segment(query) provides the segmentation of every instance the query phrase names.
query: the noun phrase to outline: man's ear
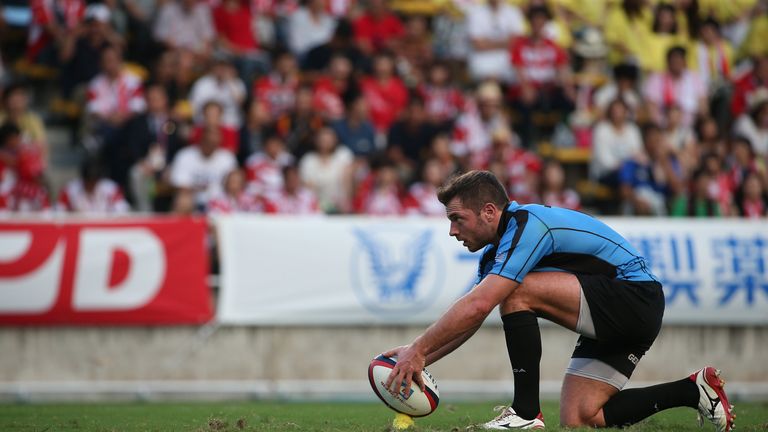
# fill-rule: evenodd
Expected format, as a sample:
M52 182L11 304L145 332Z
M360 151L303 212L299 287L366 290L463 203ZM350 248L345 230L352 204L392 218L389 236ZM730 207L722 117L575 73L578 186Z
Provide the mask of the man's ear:
M498 208L492 203L486 203L483 207L481 212L481 216L489 223L493 221L495 216L498 211Z

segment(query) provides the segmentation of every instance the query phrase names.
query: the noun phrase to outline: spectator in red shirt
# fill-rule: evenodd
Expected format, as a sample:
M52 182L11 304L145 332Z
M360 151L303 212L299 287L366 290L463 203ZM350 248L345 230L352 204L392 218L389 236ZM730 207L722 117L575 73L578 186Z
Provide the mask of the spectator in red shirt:
M529 8L528 17L531 29L530 36L517 38L512 42L510 54L512 65L516 68L518 81L512 88L513 105L520 114L520 130L524 144L529 147L535 137L535 130L532 120L532 112L553 111L568 112L573 109L574 90L567 52L545 36L545 27L551 18L548 9L542 5Z
M435 159L428 159L424 164L421 171L421 181L417 182L410 186L406 203L408 214L415 214L429 216L445 216L445 208L437 198L437 189L445 182L446 176L440 162Z
M295 104L296 94L299 84L299 72L296 59L289 51L281 50L274 53L273 62L274 67L271 73L255 81L253 89L253 97L254 97L265 104L274 118L278 117L284 113L293 109Z
M580 195L574 190L565 186L565 172L560 162L554 159L550 159L544 162L540 180L539 203L545 205L566 208L576 210L580 210Z
M27 59L33 62L54 65L58 64L57 57L58 51L57 46L61 45L77 28L82 21L85 13L86 4L84 0L30 0L30 6L32 16L28 34Z
M58 210L66 212L96 214L124 214L129 212L130 208L119 186L114 182L103 175L102 168L96 160L87 160L81 168L80 178L74 180L68 183L61 192L56 206Z
M246 162L246 177L248 184L248 192L260 195L268 195L283 188L283 182L282 169L287 166L293 164L295 159L291 154L286 151L284 142L278 135L271 135L265 142L263 151L251 155Z
M407 104L408 100L408 92L401 80L395 75L393 58L387 54L378 54L374 60L374 75L362 79L360 85L362 93L368 103L373 123L379 133L385 133L400 114Z
M741 188L737 191L736 195L737 205L739 213L742 217L753 219L765 218L768 214L768 194L757 172L752 171L747 175Z
M259 43L252 24L252 16L249 2L245 0L223 0L212 12L214 25L217 33L217 47L233 57L233 61L241 79L245 82L251 82L255 74L267 70L268 60L259 49Z
M209 100L202 106L202 121L195 125L190 134L189 141L192 144L198 144L204 131L208 128L214 128L219 130L221 134L220 148L224 149L236 154L239 148L239 135L237 129L227 125L222 122L223 108L219 102L213 100Z
M317 214L321 214L317 198L312 190L303 185L299 173L298 168L294 165L289 165L284 167L282 172L284 185L281 189L266 196L267 204L267 210L269 213L298 215Z
M222 213L247 212L262 213L266 211L266 206L263 197L250 193L246 189L245 175L241 169L235 169L225 176L223 183L223 193L215 195L208 203L207 207L208 213Z
M48 209L50 205L48 198L48 192L43 183L43 167L39 152L35 152L33 147L23 143L21 130L14 123L5 123L0 128L0 210L6 210L16 212L34 212Z
M343 118L345 113L345 100L352 100L359 91L352 75L353 70L351 61L346 57L342 55L334 55L331 60L327 72L316 80L313 87L313 108L329 121L339 120Z
M768 55L762 55L752 59L752 68L746 73L735 80L734 87L734 92L731 107L732 115L734 119L748 110L748 101L751 95L760 89L768 87Z
M371 167L372 171L369 175L360 185L354 199L353 204L356 213L381 216L392 215L401 215L405 211L403 187L398 174L396 166L393 162L385 159L371 161Z
M493 162L502 164L497 169L503 170L503 178L507 179L507 189L511 198L521 203L531 203L536 201L536 195L539 185L538 181L542 166L541 161L536 154L520 146L519 139L509 128L503 126L491 132L491 153L488 167L491 171Z
M427 81L418 86L417 92L424 100L428 121L442 130L449 130L452 126L454 121L464 107L464 98L459 88L455 86L452 82L449 68L445 63L439 62L431 64L427 77Z
M368 4L368 10L353 22L355 36L358 46L364 53L369 55L386 50L391 51L396 51L401 38L405 32L403 24L397 16L390 11L387 4L387 0L370 0Z

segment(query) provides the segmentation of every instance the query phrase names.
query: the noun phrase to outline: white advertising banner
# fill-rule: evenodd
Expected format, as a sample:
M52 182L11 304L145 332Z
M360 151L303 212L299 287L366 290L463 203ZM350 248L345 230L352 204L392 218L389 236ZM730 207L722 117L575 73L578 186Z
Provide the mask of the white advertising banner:
M302 325L428 324L437 319L452 303L471 288L476 277L479 254L471 254L448 234L448 219L324 217L301 218L234 215L217 218L221 264L221 288L218 307L218 321L229 324ZM665 322L691 324L768 324L768 223L733 220L702 220L613 218L604 220L630 240L651 263L654 272L663 282L667 300Z

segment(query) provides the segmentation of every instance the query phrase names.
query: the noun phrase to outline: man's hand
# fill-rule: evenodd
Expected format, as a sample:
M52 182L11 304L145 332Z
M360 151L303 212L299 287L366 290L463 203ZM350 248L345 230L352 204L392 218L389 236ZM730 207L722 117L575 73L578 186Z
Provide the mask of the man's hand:
M393 393L399 393L402 388L410 389L411 384L414 380L421 390L425 392L425 386L421 373L425 365L426 355L418 350L412 343L411 345L398 347L383 353L384 356L390 357L397 356L397 361L385 383L386 387Z

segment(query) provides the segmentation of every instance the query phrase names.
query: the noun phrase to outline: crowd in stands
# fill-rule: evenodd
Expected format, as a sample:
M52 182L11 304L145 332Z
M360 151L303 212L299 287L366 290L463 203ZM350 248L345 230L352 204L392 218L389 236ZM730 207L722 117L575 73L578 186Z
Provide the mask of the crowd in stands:
M26 50L14 49L0 36L0 212L50 211L121 214L133 211L190 214L242 212L294 214L445 215L434 191L451 175L471 169L490 169L507 185L512 200L591 210L628 215L765 218L768 211L768 1L760 0L348 0L30 0L31 22L20 26L27 40ZM30 98L55 82L55 98L76 109L67 112L74 147L83 154L79 178L53 188L47 175L52 168L45 124L65 115L50 110L50 100L31 102ZM43 66L56 72L46 83L26 76L21 64ZM561 156L569 151L582 157L577 162ZM11 25L0 20L0 33Z

